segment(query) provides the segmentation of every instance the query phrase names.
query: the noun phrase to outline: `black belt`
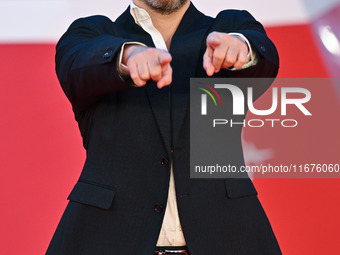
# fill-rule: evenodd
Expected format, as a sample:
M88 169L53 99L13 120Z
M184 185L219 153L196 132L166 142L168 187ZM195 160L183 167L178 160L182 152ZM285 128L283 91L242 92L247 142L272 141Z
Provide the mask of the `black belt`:
M187 249L187 247L156 247L156 248L153 254L156 255L190 255Z

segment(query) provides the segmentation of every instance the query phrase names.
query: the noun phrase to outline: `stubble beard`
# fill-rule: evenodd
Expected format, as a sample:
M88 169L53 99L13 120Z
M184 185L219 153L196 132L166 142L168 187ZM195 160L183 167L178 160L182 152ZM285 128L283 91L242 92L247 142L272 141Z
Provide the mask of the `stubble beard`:
M156 11L162 14L170 14L176 11L186 4L189 0L143 0L146 4Z

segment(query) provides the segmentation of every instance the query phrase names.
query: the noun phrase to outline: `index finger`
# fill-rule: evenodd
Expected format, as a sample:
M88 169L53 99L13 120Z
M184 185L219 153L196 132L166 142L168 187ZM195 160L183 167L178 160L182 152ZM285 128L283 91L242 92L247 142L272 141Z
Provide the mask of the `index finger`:
M212 57L213 57L213 50L211 48L207 48L205 53L203 57L203 67L206 72L208 76L210 76L214 74L214 69Z
M163 66L162 69L162 75L161 79L157 82L157 87L160 89L165 86L167 86L171 84L172 80L172 69L169 63L168 64Z

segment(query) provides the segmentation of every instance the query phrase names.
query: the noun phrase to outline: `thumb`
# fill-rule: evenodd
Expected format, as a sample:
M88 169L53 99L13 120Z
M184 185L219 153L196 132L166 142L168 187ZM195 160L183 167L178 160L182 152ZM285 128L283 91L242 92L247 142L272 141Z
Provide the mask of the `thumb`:
M171 62L172 60L172 59L171 55L167 52L163 51L165 52L162 52L159 56L159 61L160 65L165 65Z

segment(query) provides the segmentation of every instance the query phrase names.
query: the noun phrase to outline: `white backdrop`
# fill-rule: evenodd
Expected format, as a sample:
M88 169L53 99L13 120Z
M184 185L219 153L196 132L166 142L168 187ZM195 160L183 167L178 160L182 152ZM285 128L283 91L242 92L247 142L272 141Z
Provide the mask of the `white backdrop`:
M33 42L52 43L57 41L73 20L80 17L99 14L105 15L114 20L129 5L129 0L28 0L0 0L0 43L25 42ZM258 1L252 0L239 0L235 1L221 0L192 0L196 7L208 15L215 16L221 9L246 9L252 13L257 19L265 25L270 26L307 23L311 18L326 10L340 0L262 0Z

